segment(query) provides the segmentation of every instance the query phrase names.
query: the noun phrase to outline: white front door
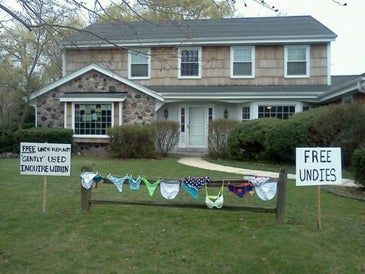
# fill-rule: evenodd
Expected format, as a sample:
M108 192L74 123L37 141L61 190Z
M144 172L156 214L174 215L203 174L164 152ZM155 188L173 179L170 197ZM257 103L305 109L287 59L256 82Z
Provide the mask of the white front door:
M188 129L188 146L191 147L206 147L206 132L205 134L206 128L206 116L205 109L207 109L203 106L189 106Z

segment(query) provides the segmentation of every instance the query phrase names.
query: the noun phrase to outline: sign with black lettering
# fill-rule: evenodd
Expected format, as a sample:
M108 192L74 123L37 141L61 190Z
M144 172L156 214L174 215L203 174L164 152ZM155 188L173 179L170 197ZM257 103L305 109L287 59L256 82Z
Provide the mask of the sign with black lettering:
M296 186L309 186L332 185L342 185L342 176L341 153L341 148L327 147L318 147L316 148L296 148Z
M40 143L35 143L23 142L20 145L20 175L37 175L60 176L70 176L71 145L69 144Z

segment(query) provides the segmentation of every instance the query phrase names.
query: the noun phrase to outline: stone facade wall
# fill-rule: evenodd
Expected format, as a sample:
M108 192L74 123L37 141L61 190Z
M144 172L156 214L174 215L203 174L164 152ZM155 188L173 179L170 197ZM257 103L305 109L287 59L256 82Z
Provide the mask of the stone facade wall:
M123 103L122 110L123 123L128 124L141 124L150 123L155 120L155 99L133 88L95 71L91 71L83 75L71 80L63 85L48 92L37 98L37 121L38 127L64 127L64 103L60 103L60 99L66 92L126 92L126 99ZM67 114L67 128L71 123L71 115ZM70 108L68 107L68 113Z

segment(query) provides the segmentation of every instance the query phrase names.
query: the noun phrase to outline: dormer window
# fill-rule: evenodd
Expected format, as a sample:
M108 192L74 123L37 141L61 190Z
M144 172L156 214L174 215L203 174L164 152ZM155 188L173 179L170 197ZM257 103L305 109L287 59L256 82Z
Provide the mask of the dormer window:
M179 66L179 73L178 77L181 78L201 78L201 48L197 47L191 47L187 48L179 48L178 54Z
M140 48L136 49L131 49L128 51L129 71L128 69L129 78L134 79L149 79L150 77L150 56L151 52L149 48Z
M253 47L248 47L241 46L237 47L231 47L230 60L230 73L231 78L254 78L255 76L255 48Z
M309 64L310 56L310 50L309 46L285 46L284 53L284 62L285 78L305 78L310 76L309 70L310 66Z

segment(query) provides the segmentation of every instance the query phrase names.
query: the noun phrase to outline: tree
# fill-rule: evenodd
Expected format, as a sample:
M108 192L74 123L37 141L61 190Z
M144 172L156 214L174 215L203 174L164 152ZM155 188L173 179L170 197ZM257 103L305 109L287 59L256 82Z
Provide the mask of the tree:
M185 19L192 20L206 18L214 19L226 17L232 17L234 14L234 6L227 1L221 1L217 2L210 0L141 0L130 6L127 1L122 1L118 3L114 3L107 7L101 15L98 20L103 22L124 21L154 21L175 20L177 21Z

